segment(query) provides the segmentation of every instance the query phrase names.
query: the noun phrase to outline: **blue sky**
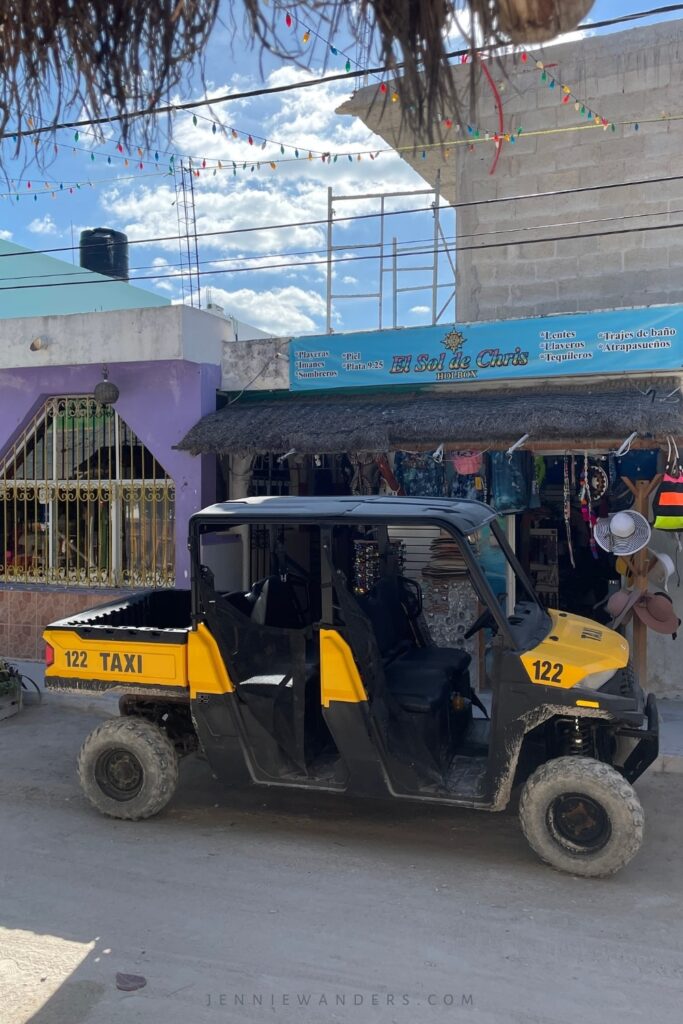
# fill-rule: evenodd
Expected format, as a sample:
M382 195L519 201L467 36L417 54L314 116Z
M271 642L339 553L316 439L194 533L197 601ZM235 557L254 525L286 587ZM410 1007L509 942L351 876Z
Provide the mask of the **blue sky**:
M194 179L201 269L215 271L202 277L203 302L209 297L229 313L274 333L295 334L325 329L325 267L310 264L324 260L325 228L320 224L275 231L267 226L326 218L328 186L347 196L425 187L418 175L397 155L383 152L373 161L366 153L387 149L358 119L337 116L334 109L351 93L347 83L329 83L316 88L215 106L216 123L205 109L194 124L191 114L175 114L173 142L158 141L158 162L153 151L119 153L115 133L100 142L88 132L59 131L47 170L16 163L18 201L5 198L0 204L0 236L34 249L70 246L82 228L104 225L126 231L132 241L177 234L174 180L168 173L170 153L176 161L192 156L201 176ZM263 82L258 53L218 27L208 52L207 75L210 95L254 89ZM133 244L129 261L142 286L174 300L182 299L177 240ZM377 289L377 266L371 261L346 262L335 267L335 292L365 292ZM330 72L343 71L347 53L353 62L357 54L351 42L342 35L330 41L340 52L332 55L328 44L312 37L307 47L313 74L319 74L325 61ZM367 300L335 303L335 330L377 327L376 301ZM377 241L377 220L339 226L335 240L349 257L360 254L352 246ZM310 74L293 63L266 56L261 65L267 85L287 84ZM432 228L431 215L418 213L393 219L404 241L429 239ZM401 303L400 319L404 324L428 322L429 294L407 295ZM648 8L647 0L640 3L597 0L590 18L597 21ZM377 204L358 202L339 204L338 215L373 212ZM338 153L336 163L305 159L309 151ZM205 234L261 226L265 229L243 234ZM197 98L199 91L188 87L177 99ZM307 26L294 24L292 31L299 42ZM452 212L443 224L447 235L453 232ZM345 154L365 152L360 161ZM73 254L64 251L61 257L71 262ZM411 200L414 207L423 205L423 200ZM287 268L292 261L307 265ZM293 159L296 146L302 159ZM237 140L228 126L238 129ZM232 174L233 160L240 169Z

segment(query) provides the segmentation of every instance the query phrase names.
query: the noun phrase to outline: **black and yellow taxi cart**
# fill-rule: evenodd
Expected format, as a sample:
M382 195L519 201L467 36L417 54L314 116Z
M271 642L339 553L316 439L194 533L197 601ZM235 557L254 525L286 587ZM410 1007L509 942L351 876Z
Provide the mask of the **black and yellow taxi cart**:
M85 796L105 815L136 820L158 813L171 797L177 781L179 756L200 747L215 774L227 784L308 788L327 792L389 797L495 811L504 809L517 788L522 829L534 851L552 866L583 876L611 875L635 855L643 838L643 811L632 784L658 756L658 722L655 698L645 695L629 664L629 645L621 635L592 621L543 607L506 540L494 510L479 502L391 497L326 498L276 497L231 501L205 509L190 520L191 591L152 591L48 626L46 686L54 690L119 693L121 716L104 722L85 741L78 763ZM461 646L436 646L426 625L420 583L402 573L393 538L419 526L450 539L460 551L473 596L468 638L482 630L498 637L486 695L474 691L470 679L470 657ZM506 602L495 595L479 559L484 538L500 549L514 597ZM353 550L359 539L375 544L378 571L370 589L359 595L353 585Z

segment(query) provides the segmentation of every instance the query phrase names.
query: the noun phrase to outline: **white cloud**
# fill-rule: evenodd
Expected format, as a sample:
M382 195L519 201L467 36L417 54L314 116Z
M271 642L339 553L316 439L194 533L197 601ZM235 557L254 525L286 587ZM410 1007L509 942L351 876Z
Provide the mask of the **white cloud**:
M430 313L430 308L426 306L420 305L415 305L417 306L411 307L410 312L416 315L425 315Z
M228 129L213 132L214 122L200 118L195 126L189 113L175 115L174 145L178 154L193 154L193 166L200 174L193 179L197 223L202 249L233 253L266 253L288 248L320 248L324 240L324 225L301 225L302 221L327 219L327 186L339 193L349 194L411 188L422 181L414 171L393 152L384 152L374 161L364 154L359 162L357 152L386 150L386 143L370 133L359 119L339 117L334 111L348 94L348 84L331 83L283 95L276 109L263 110L263 103L255 99L237 109L234 103L216 104L213 112L223 125L236 127L241 134L236 141ZM100 199L107 214L135 239L171 234L177 228L174 186L170 183L155 187L111 188ZM314 73L287 65L269 74L266 85L280 85L309 78ZM232 236L208 233L282 223L298 224L285 232L257 231ZM377 204L360 198L352 207L345 203L336 214L340 217L369 211ZM177 251L177 241L159 244L169 251ZM256 132L269 138L264 149ZM255 143L250 146L245 136L250 130ZM226 86L215 87L216 94L230 90ZM330 160L321 160L321 153L330 153ZM341 220L339 226L344 231L348 222ZM294 159L296 146L301 159Z
M241 288L233 291L211 286L211 301L224 308L226 315L232 315L253 326L278 336L289 336L318 330L326 308L325 300L320 294L294 286L256 290L249 288ZM202 289L202 300L206 301L206 289Z
M280 95L274 103L273 98L216 104L212 112L226 130L199 116L195 126L191 114L179 113L174 118L175 167L192 155L193 167L200 174L192 179L203 287L212 287L215 303L257 327L280 334L302 333L322 329L325 314L324 291L327 272L326 249L328 186L338 195L357 196L352 201L335 203L334 244L346 246L334 254L339 258L378 251L355 247L379 241L379 200L361 198L366 193L409 192L425 184L411 167L356 118L338 116L336 109L348 94L348 83L332 83ZM180 280L161 280L179 260L178 222L183 220L183 211L177 207L174 177L165 177L152 186L142 182L113 184L99 196L107 223L126 232L131 240L167 239L134 246L137 265L160 268L153 287L179 299ZM339 278L354 287L377 269L372 261L339 265ZM312 73L289 65L269 74L266 85L281 85L307 78ZM423 208L425 198L410 195L390 202L386 209ZM240 133L253 132L253 146L241 135L235 140L230 129L233 125ZM233 80L228 87L216 84L215 95L240 87ZM399 231L397 221L419 224L413 217L389 218ZM356 154L383 151L376 160ZM270 139L263 149L257 134ZM321 160L320 153L330 153L330 159ZM293 159L296 145L301 159ZM373 217L356 220L363 213Z
M7 241L13 239L13 234L11 231L4 229L0 229L0 240L5 240Z
M58 233L58 229L49 212L44 217L33 219L28 225L28 230L33 233L41 235L53 235Z

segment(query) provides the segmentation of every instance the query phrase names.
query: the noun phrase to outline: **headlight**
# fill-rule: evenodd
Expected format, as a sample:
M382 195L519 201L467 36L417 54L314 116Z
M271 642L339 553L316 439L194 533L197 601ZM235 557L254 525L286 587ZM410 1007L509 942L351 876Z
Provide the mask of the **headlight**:
M576 684L582 687L595 690L600 688L614 676L618 670L612 669L594 673L586 676Z

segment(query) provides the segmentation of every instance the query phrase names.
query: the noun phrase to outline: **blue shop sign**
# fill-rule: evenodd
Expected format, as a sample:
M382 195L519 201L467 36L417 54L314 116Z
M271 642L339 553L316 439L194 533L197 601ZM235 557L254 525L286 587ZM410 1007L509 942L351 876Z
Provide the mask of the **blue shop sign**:
M447 384L494 380L509 381L526 378L554 379L571 375L637 373L680 369L683 365L683 305L677 305L514 320L425 327L296 338L290 344L290 388L296 391L387 385Z

